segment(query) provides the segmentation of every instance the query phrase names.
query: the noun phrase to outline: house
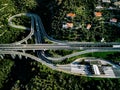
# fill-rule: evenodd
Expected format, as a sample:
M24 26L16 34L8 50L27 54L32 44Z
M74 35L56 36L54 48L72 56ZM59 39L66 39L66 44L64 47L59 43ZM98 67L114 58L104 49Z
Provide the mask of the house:
M109 0L102 0L103 3L111 3L111 1Z
M120 1L116 2L114 2L115 7L116 6L120 6Z
M101 42L105 42L105 39L103 38L102 37Z
M100 5L95 7L97 8L95 9L102 9L104 8Z
M111 6L107 9L112 9L110 10L114 9L116 9Z
M62 28L66 29L69 28L73 28L73 23L65 23L67 24L63 24L62 27Z
M87 28L88 30L91 28L91 24L87 24L86 30Z
M77 15L73 13L69 13L65 16L68 17L73 18Z
M115 22L116 24L117 20L116 18L112 18L111 20L110 18L110 22Z
M102 16L102 12L96 12L94 13L96 17L101 17Z

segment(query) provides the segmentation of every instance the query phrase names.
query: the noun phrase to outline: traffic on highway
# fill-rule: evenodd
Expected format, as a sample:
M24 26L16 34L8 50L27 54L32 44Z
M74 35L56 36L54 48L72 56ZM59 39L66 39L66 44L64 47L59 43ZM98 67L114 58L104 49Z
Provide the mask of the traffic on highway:
M69 58L80 55L93 52L104 52L115 51L119 52L120 50L120 43L118 42L86 42L67 42L56 40L46 34L45 30L40 17L38 15L30 13L22 13L13 16L8 19L8 24L12 27L26 30L30 30L30 32L28 36L20 41L14 43L8 44L0 44L0 55L8 54L13 55L19 55L23 56L28 57L42 63L43 64L55 70L58 70L57 66L49 61L62 61L66 59L67 58ZM83 51L70 54L59 58L55 58L47 57L44 52L46 50L83 50ZM30 28L18 25L13 24L12 19L13 21L13 18L22 16L23 15L31 18L31 26ZM25 52L20 52L20 50L23 51L31 50L35 50L37 52L37 56L34 56L29 54ZM35 40L35 44L22 44L25 42L29 39L31 39L34 34ZM51 44L47 44L43 43L45 38L46 38L53 43Z

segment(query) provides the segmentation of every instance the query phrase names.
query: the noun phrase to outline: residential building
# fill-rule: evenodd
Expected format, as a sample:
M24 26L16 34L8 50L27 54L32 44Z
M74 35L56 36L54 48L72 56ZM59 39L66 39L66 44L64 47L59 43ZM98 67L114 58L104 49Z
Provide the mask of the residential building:
M86 30L87 28L88 30L91 28L91 24L87 24Z
M111 3L111 1L109 0L102 0L103 3Z
M115 7L116 6L120 6L120 1L116 1L118 2L114 2Z
M65 23L67 24L63 24L62 27L62 28L66 29L69 28L73 28L73 23Z
M65 16L72 18L73 18L77 15L73 13L69 13Z
M94 13L96 17L101 17L102 16L102 12L96 12Z
M116 18L112 18L111 20L110 18L110 22L115 22L116 24L117 20Z
M97 8L95 9L102 9L104 8L100 5L95 7Z

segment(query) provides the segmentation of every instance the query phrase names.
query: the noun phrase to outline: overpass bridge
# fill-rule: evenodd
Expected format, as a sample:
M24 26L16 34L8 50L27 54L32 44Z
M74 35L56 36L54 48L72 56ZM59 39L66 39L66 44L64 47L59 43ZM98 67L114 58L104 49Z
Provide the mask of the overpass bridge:
M55 70L59 70L57 68L53 63L49 62L49 60L52 61L62 61L66 59L67 58L73 57L79 55L86 54L84 53L99 52L104 52L115 51L119 52L120 50L120 43L118 42L107 42L103 43L97 42L98 43L92 42L69 42L56 40L46 34L44 27L40 18L40 17L34 14L28 13L22 13L13 16L8 19L9 25L15 28L23 29L28 30L30 30L30 32L28 36L22 40L11 44L0 44L0 57L1 57L5 54L9 54L13 56L18 55L21 57L22 56L28 57L42 63L43 64ZM80 52L79 52L64 56L65 57L57 58L52 58L46 57L44 53L42 53L46 50L85 50ZM18 25L14 25L12 22L12 20L13 18L23 16L21 15L27 16L31 18L31 28L26 27ZM33 34L35 37L35 44L22 44L32 37ZM37 53L38 57L31 55L25 52L27 50L35 50ZM51 44L43 44L43 39L44 37L51 41L53 43ZM36 26L36 31L35 29ZM24 52L21 52L22 51Z
M64 45L54 44L21 44L17 45L13 44L0 44L0 50L7 50L5 51L9 50L13 51L11 50L15 51L13 50L17 51L15 50L81 50L94 49L98 49L103 50L104 49L109 50L113 49L111 50L117 50L115 49L120 50L120 47L115 47L115 44L111 45L113 44L108 45L110 44L87 44L89 45L83 44L78 45L80 44L71 44L67 45L69 44L66 45L62 44ZM117 43L116 46L118 46Z

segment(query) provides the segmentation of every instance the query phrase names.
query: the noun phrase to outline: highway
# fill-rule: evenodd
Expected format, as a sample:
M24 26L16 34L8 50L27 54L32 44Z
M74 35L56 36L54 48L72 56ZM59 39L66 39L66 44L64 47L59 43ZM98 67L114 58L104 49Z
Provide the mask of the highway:
M30 30L30 31L29 35L25 38L17 42L13 43L14 44L20 44L27 41L27 40L31 38L34 33L34 16L33 18L34 14L24 13L20 13L22 14L18 14L13 16L8 19L8 23L11 27L25 30ZM26 27L19 25L17 25L13 24L12 20L16 17L20 17L21 16L26 16L31 17L31 28Z
M2 54L6 54L7 56L7 54L14 55L20 55L26 57L27 57L41 63L42 64L48 66L48 67L53 69L54 71L56 68L57 67L53 65L55 64L48 63L41 59L36 56L29 54L21 52L15 51L0 51L1 56Z
M108 42L104 43L98 42L100 43L96 42L98 43L92 42L75 42L77 41L70 42L57 40L49 36L48 35L45 31L44 27L42 23L41 19L38 15L30 13L20 13L22 14L18 14L13 16L8 19L8 23L11 27L21 29L27 30L31 30L30 34L24 39L20 41L16 42L20 44L24 42L30 38L31 38L31 37L34 33L35 29L34 31L35 28L34 23L35 20L36 30L38 33L39 34L38 37L35 38L38 38L40 34L41 37L45 37L52 42L58 44L65 44L63 45L68 44L77 44L81 45L82 44L87 45L94 44L95 46L99 44L99 45L108 44L108 45L113 44L111 45L116 44L120 44L119 42ZM12 20L13 18L22 16L22 15L26 16L31 17L31 28L25 27L20 25L16 25L12 23Z
M12 44L0 44L0 50L7 50L5 51L10 50L64 50L62 49L69 50L81 50L92 49L96 49L105 50L103 49L107 50L111 50L110 49L114 50L118 49L116 50L120 50L120 47L116 47L110 46L107 47L107 45L105 46L104 44L104 47L99 45L97 46L93 46L89 44L89 46L83 45L85 44L81 45L64 45L50 44L18 44L20 45Z
M57 62L55 61L59 62L64 61L66 59L67 59L77 56L84 54L96 52L112 52L112 51L116 52L120 52L120 50L118 49L114 50L116 49L90 49L86 50L74 53L64 56L55 58L56 57L49 57L45 56L44 52L42 55L48 60L53 61Z
M39 58L33 55L22 52L18 52L18 51L2 51L0 50L0 55L2 55L2 54L10 54L10 55L22 55L22 56L30 58L41 63L42 64L48 66L50 68L54 70L57 70L58 69L56 65L51 63L52 63L46 62L47 59L50 59L51 61L62 61L68 58L70 58L75 56L82 55L82 54L91 53L91 52L108 52L108 51L116 51L116 52L119 52L120 50L98 50L96 49L96 50L85 50L86 51L77 52L69 55L67 55L60 58L48 58L48 57L46 57L44 59L46 59L46 60L43 60L43 58L41 59L41 58ZM47 59L46 58L47 58Z
M56 40L46 34L45 30L40 17L38 15L30 13L22 13L13 16L8 19L8 23L11 27L16 28L27 30L30 30L30 32L28 36L20 41L14 43L8 44L0 44L0 55L6 54L17 55L21 55L27 57L28 57L42 63L43 64L55 70L57 70L57 66L56 66L52 63L49 61L62 61L66 59L66 58L70 58L76 56L88 53L97 52L104 52L115 51L119 52L120 50L120 43L118 42L107 42L103 43L99 42L69 42ZM85 51L78 52L68 55L58 58L46 57L44 50L83 50ZM31 26L30 28L19 25L16 25L12 23L13 18L23 16L21 15L27 16L31 18ZM33 34L35 37L35 44L22 44L32 37ZM35 50L37 53L37 57L24 52L19 52L21 51L25 51L27 50ZM52 42L54 42L51 44L44 44L44 38L46 38Z
M12 44L0 44L0 50L7 50L5 51L10 50L59 50L64 49L75 50L73 49L80 50L94 49L105 50L103 49L107 50L119 50L119 47L116 48L112 46L115 45L120 45L120 43L118 42L103 43L99 42L95 43L96 42L67 42L56 40L48 36L47 33L46 33L40 17L38 15L30 13L20 13L22 14L18 14L13 16L8 19L8 22L11 27L22 29L31 30L30 34L25 38L22 40ZM31 28L26 27L18 25L14 25L12 22L12 20L13 18L22 16L22 15L26 16L31 17ZM35 43L37 44L20 44L26 41L30 38L31 38L34 33L35 39ZM55 43L56 44L41 44L42 42L42 37L45 37L51 41ZM35 28L36 25L36 30L34 30Z

